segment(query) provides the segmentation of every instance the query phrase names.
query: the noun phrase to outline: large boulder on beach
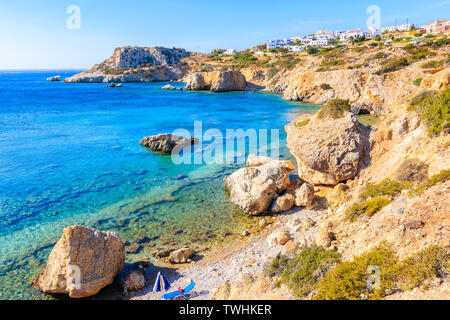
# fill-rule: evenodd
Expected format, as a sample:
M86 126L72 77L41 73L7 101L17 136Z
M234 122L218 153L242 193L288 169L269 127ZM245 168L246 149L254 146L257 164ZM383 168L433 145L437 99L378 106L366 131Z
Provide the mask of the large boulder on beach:
M230 191L230 198L231 202L237 205L245 212L250 215L258 215L262 213L270 211L272 203L275 197L287 189L290 184L290 172L296 169L291 161L283 161L275 160L265 157L260 157L250 156L246 167L239 170L224 179L225 188Z
M170 263L175 264L181 264L189 262L196 254L194 250L191 248L188 247L180 249L174 251L170 253L169 260Z
M357 175L369 150L368 141L369 129L365 126L358 122L355 116L349 112L345 111L341 117L337 118L315 115L303 115L286 126L287 138L287 144L290 151L295 157L298 165L298 174L304 180L309 182L314 185L335 185L342 181L351 179Z
M276 197L273 202L272 204L271 211L273 213L280 213L288 211L293 207L295 199L293 195L292 195L288 193L287 194L280 196Z
M81 226L72 226L65 229L61 238L54 247L50 254L47 262L43 269L32 279L31 285L37 289L46 293L55 294L66 294L73 298L82 298L95 295L103 288L113 283L114 279L119 271L124 268L125 254L125 247L118 233L110 232L104 232Z
M187 77L185 90L192 90L196 91L203 90L208 90L214 92L239 91L244 90L247 85L247 82L244 75L239 71L215 71L211 72L197 72L192 74Z
M145 276L143 271L139 269L140 270L132 270L129 272L121 279L120 284L123 291L127 293L130 292L139 290L145 287Z
M154 152L159 152L165 154L171 154L174 148L178 146L182 148L194 145L198 143L198 139L193 137L188 138L184 138L171 134L168 133L164 134L160 134L143 138L140 142L140 145L147 147Z
M305 182L304 184L303 184L296 190L295 195L295 205L299 207L308 207L312 205L314 201L315 197L315 192L314 187L310 184Z

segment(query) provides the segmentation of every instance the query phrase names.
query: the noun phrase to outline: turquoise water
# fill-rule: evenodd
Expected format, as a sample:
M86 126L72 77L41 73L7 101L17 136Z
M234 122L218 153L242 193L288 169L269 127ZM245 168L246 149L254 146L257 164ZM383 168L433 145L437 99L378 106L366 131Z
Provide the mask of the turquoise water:
M223 132L227 129L280 129L281 155L286 158L290 156L285 146L285 134L283 127L290 121L304 112L315 112L317 107L283 101L279 96L265 93L242 92L215 94L204 92L185 92L158 90L163 84L125 84L123 88L104 88L104 84L68 84L61 82L50 83L45 81L47 77L59 74L64 78L77 72L0 72L0 299L43 299L50 298L27 285L31 278L44 264L52 247L59 238L64 227L79 224L107 231L118 231L128 246L142 242L137 252L127 254L127 262L149 257L156 246L188 244L200 248L213 241L220 241L230 234L235 234L250 219L229 203L223 188L223 178L241 165L175 165L170 157L152 153L139 145L140 139L146 136L182 128L193 131L194 121L202 121L204 131L215 127Z

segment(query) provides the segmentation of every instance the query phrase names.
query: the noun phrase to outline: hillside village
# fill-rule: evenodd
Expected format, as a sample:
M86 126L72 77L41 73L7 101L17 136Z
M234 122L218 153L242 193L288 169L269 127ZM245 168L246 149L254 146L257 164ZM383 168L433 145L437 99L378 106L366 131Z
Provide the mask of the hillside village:
M277 49L287 50L290 52L303 52L309 47L332 47L338 45L346 45L350 43L359 42L366 39L372 39L378 41L383 34L402 32L407 32L407 36L404 40L415 43L419 42L422 37L429 35L440 35L450 33L450 20L437 20L419 28L412 24L406 23L406 24L390 26L377 29L373 28L364 29L360 28L349 30L332 32L325 30L320 30L313 34L305 36L297 36L289 38L269 40L265 45L256 47L263 50L254 51L255 54L263 54L269 52L277 52ZM226 55L231 55L238 52L234 49L218 51ZM385 44L391 44L394 39L386 40ZM217 49L211 53L218 53Z

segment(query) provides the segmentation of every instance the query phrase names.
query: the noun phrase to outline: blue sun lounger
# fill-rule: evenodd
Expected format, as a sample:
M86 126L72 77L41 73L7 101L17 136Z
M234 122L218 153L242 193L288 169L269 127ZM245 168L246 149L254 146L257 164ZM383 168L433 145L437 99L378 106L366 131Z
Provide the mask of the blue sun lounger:
M180 288L176 291L169 293L163 295L163 298L167 300L168 299L172 299L177 297L182 296L188 293L194 289L195 285L195 283L193 282L186 287L187 288L182 289Z

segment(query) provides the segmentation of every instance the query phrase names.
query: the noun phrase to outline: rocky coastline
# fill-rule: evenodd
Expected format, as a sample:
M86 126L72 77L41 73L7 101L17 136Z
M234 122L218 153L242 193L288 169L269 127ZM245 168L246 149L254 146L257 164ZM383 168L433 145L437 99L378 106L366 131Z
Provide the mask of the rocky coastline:
M280 259L290 259L301 250L318 248L337 253L345 264L388 243L400 259L410 259L430 247L448 248L450 244L449 191L450 146L447 114L439 134L430 134L430 122L413 106L424 102L423 93L433 91L431 98L439 97L448 103L450 67L427 73L413 63L405 69L385 74L370 72L379 69L379 62L370 60L364 70L317 70L324 65L316 57L306 58L303 64L289 70L278 70L269 79L267 70L256 69L198 71L198 61L181 49L146 48L117 48L110 59L86 72L65 80L69 82L104 82L185 81L187 90L206 90L214 92L245 90L252 86L259 86L280 94L287 100L312 102L325 105L316 115L304 115L286 125L287 145L296 162L275 160L250 154L245 166L224 179L224 186L229 193L230 201L259 222L257 231L242 233L240 241L214 251L203 257L191 248L161 248L154 254L158 262L141 264L121 278L121 286L129 299L161 299L161 294L150 292L157 270L168 267L167 276L174 286L182 286L191 280L203 279L189 299L315 299L324 289L318 284L333 271L316 268L311 276L315 286L304 296L295 295L288 285L276 285L281 276L268 276L267 269ZM32 281L32 285L45 292L66 294L75 298L93 295L111 282L123 268L125 252L117 235L74 227L67 229L53 250L45 267ZM102 260L97 269L101 283L92 285L88 276L81 291L70 290L66 284L72 241L83 250L94 251L103 242L102 254L111 246L114 252L106 255L114 261ZM411 288L401 287L383 292L383 298L409 298L411 291L427 283L432 298L450 299L448 275L445 271L426 278ZM186 139L167 135L144 138L140 143L154 151L167 154L179 144L186 144ZM354 115L362 112L378 114L380 122L373 126L363 126ZM387 48L386 54L396 58L405 53L402 48ZM117 75L105 74L105 68L126 68ZM94 257L82 254L83 261L75 263L84 265ZM373 52L358 57L365 61ZM66 275L61 284L57 279L60 274ZM94 249L85 248L87 243L94 243ZM426 168L426 173L416 174L420 168ZM367 300L369 293L356 297ZM416 78L422 78L420 85L414 84ZM420 176L416 181L407 177ZM196 143L191 137L188 144ZM144 60L151 65L142 66Z

